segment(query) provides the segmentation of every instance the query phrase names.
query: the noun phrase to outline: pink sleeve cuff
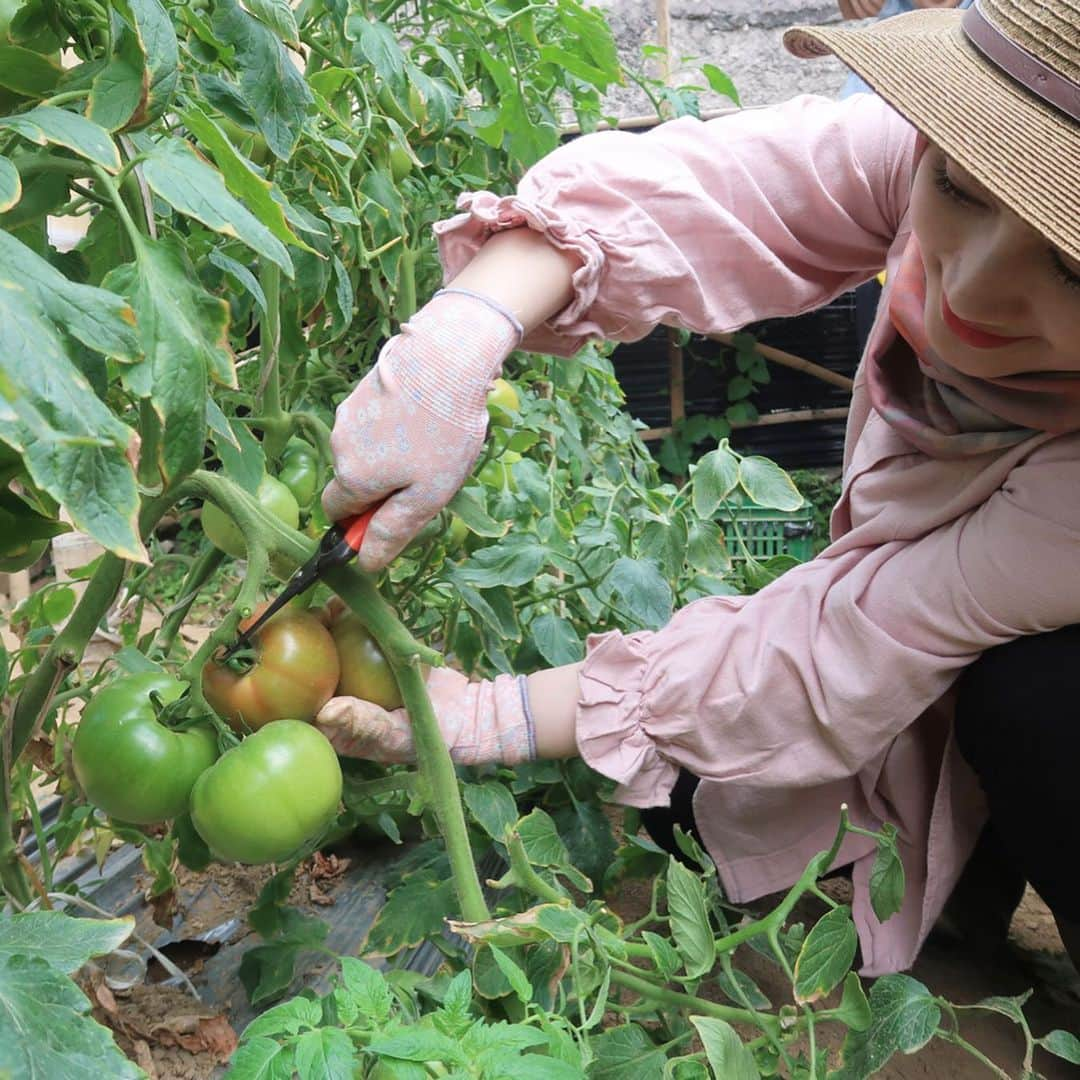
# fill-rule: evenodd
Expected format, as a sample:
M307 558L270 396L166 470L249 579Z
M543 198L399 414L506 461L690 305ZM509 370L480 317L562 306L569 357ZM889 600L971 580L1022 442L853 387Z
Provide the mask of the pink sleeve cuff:
M580 693L577 712L576 737L580 755L590 767L619 783L614 799L621 804L638 807L668 806L671 792L678 775L678 766L658 753L654 740L645 727L649 718L643 698L642 686L646 668L645 647L638 635L625 636L616 630L605 634L589 636L587 643L587 659L580 674Z
M557 211L515 195L501 196L483 191L460 195L457 206L461 213L434 225L444 272L444 281L449 282L464 268L490 236L499 231L527 227L544 235L554 247L577 255L582 264L573 275L574 297L564 309L525 337L520 347L526 350L567 357L572 356L591 340L605 336L602 328L584 316L596 299L605 256L597 239L578 223L561 217Z

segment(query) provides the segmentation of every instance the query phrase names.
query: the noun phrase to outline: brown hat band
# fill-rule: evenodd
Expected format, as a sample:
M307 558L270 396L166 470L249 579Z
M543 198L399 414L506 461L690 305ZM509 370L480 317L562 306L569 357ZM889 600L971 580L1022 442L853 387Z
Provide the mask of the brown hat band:
M973 45L993 64L1047 103L1059 109L1074 120L1080 122L1080 85L1066 78L1011 40L983 15L978 0L963 13L962 29Z

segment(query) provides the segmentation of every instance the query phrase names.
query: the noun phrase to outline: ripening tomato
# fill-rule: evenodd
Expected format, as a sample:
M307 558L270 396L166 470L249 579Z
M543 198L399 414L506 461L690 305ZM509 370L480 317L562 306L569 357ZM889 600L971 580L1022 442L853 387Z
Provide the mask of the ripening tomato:
M516 414L520 408L520 398L514 386L502 377L495 379L492 387L487 396L487 404L491 425L502 427L512 427L512 414Z
M156 694L163 705L177 700L186 686L164 672L145 672L121 677L93 695L79 719L72 748L74 772L88 800L114 819L134 824L150 824L175 817L188 809L190 792L195 781L217 758L217 738L211 727L198 726L176 731L159 722L151 694Z
M220 550L236 558L243 558L246 553L246 545L243 534L230 516L211 502L205 502L202 511L202 524L205 535ZM264 475L254 495L260 506L292 528L297 528L299 523L299 507L292 493L286 485L274 477Z
M191 795L191 815L194 826L213 854L221 860L253 864L284 861L320 834L337 814L342 791L342 775L339 761L328 739L312 725L285 718L266 725L229 750L197 780Z
M244 670L210 659L203 669L203 691L209 704L236 730L257 729L276 720L289 719L310 722L335 691L339 675L339 661L333 638L320 619L307 610L289 606L278 613L253 637L254 665ZM257 610L242 626L250 624L259 615Z
M388 661L357 615L346 609L336 615L325 614L338 653L340 673L335 695L361 698L387 709L401 708L403 703L397 683Z

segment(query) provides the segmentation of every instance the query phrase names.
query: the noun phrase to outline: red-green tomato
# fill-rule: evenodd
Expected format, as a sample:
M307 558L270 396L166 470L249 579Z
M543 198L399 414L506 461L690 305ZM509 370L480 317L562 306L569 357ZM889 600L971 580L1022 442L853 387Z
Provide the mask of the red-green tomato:
M202 524L205 535L220 550L236 558L243 558L246 553L246 544L242 533L230 516L211 502L205 502L202 511ZM254 497L260 506L292 528L297 528L299 523L299 507L292 493L286 485L274 477L265 474L257 488Z
M327 737L310 725L293 719L281 719L265 726L228 751L196 781L191 797L191 814L196 830L218 860L255 864L283 861L319 835L336 816L342 791L342 774L337 757Z
M175 817L188 809L189 797L195 781L217 758L217 738L210 727L198 726L177 732L159 722L150 694L156 692L165 705L178 699L185 685L165 673L147 672L122 677L94 694L81 715L71 751L75 774L88 800L116 820L136 824L150 824Z
M254 666L244 672L210 659L202 672L204 694L211 707L238 731L260 728L276 720L289 719L310 722L334 693L339 677L339 661L333 638L318 617L309 611L289 606L276 615L252 639L256 655ZM248 622L258 617L257 610Z
M391 668L383 653L355 613L345 611L332 621L330 629L338 653L340 672L336 695L356 697L376 704L387 710L399 708L404 704Z
M494 380L492 388L488 393L487 400L490 422L494 426L511 427L511 418L509 414L518 412L520 407L519 395L513 385L501 377Z

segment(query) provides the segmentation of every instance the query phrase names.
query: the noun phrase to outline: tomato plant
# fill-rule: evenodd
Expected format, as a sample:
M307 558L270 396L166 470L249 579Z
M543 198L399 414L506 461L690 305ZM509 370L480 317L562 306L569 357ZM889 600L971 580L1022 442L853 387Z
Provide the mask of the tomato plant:
M272 618L252 639L253 656L239 658L234 667L213 658L207 661L202 673L203 692L211 706L237 730L256 729L277 720L288 719L309 722L333 694L339 680L339 662L333 638L317 616L301 608L287 607ZM258 610L251 617L252 622L259 614Z
M217 737L211 728L203 725L173 731L158 719L157 711L178 699L185 690L184 684L165 673L148 672L123 676L95 693L82 714L71 751L75 774L88 800L111 817L134 824L150 824L172 818L187 811L190 792L195 781L217 758Z
M255 864L282 861L319 836L337 814L342 788L342 775L338 760L326 737L308 724L293 720L275 720L245 738L240 744L226 751L216 763L200 775L191 793L192 823L213 854L221 860Z

